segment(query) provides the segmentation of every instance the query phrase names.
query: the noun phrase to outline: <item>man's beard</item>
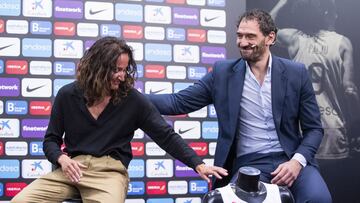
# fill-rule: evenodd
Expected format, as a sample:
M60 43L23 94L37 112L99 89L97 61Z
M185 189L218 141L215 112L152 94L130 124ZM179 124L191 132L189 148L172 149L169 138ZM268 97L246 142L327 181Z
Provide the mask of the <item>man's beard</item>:
M253 47L250 46L244 47L245 51L242 51L241 47L240 50L240 54L244 60L245 60L249 62L255 62L260 61L261 58L265 52L266 51L265 47L265 39L258 44ZM250 50L252 50L252 52L247 54L246 52Z

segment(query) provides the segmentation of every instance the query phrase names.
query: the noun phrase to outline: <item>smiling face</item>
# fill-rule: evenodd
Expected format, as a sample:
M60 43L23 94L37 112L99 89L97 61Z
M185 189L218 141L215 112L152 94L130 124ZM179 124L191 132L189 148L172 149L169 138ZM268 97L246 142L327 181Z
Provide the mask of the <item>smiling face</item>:
M258 22L255 20L249 20L243 19L240 23L238 27L237 34L237 46L239 47L241 56L246 60L250 62L256 62L260 60L265 55L270 52L269 47L274 42L275 33L273 32L266 36L261 32Z
M125 79L127 71L129 64L129 55L124 53L119 56L116 63L116 67L113 71L113 73L111 83L111 89L113 90L117 90L119 87L120 83L125 81Z

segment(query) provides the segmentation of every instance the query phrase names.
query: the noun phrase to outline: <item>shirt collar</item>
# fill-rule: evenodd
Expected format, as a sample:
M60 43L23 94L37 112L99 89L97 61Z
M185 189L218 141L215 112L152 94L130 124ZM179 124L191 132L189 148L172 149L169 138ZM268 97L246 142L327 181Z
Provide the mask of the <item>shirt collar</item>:
M268 63L268 67L267 72L265 77L271 77L272 61L272 56L270 52ZM246 71L248 74L252 71L250 71L250 67L247 61L245 61L246 67Z

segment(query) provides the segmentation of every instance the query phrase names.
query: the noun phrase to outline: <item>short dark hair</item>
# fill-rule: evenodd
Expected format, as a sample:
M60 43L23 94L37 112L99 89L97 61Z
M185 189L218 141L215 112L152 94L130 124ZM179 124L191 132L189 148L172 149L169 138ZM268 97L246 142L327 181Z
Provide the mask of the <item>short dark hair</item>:
M270 14L263 10L259 9L254 9L247 11L241 16L239 18L237 26L238 27L243 20L247 21L250 20L254 20L258 22L260 30L264 36L265 36L269 35L272 31L276 33L277 31L277 29L273 20L270 15Z
M96 102L110 95L113 103L117 103L128 94L129 90L133 87L137 70L136 64L133 55L133 51L131 47L127 45L124 40L114 37L105 37L96 41L84 54L79 63L77 71L77 84L84 93L87 105L91 106ZM129 57L129 65L126 71L125 81L121 82L118 90L115 91L111 89L111 83L113 72L116 67L117 59L122 54L127 54Z

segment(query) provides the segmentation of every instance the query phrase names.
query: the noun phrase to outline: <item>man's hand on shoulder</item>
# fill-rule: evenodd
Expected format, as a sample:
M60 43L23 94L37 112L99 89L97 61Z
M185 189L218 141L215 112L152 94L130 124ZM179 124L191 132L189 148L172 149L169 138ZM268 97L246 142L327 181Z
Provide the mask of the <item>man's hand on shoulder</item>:
M273 184L274 184L291 187L294 182L298 176L302 168L302 165L297 161L298 160L292 159L279 165L277 169L270 174L273 176L275 177L271 180L272 185Z
M65 176L69 178L72 182L76 182L76 183L80 181L80 179L82 176L81 168L86 168L86 166L72 159L65 154L63 154L58 158L58 162L61 166L63 172Z
M197 166L196 167L196 171L200 176L202 178L208 182L210 182L209 175L214 175L216 178L221 179L222 179L222 176L227 176L228 174L226 169L220 167L214 166L206 166L205 164L201 164Z

